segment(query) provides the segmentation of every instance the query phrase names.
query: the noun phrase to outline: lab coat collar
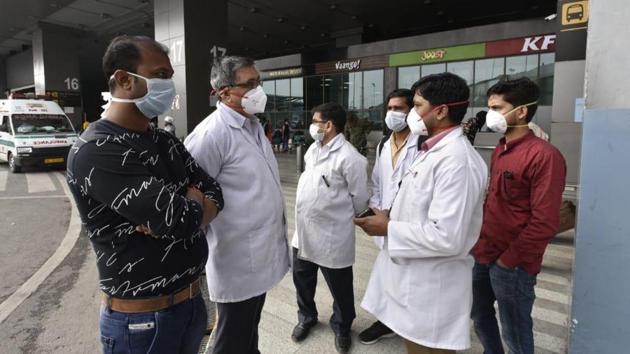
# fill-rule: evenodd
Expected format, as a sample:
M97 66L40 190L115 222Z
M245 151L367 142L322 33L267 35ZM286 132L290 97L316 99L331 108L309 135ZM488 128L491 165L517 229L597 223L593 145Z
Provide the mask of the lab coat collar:
M337 150L343 146L346 140L343 133L339 133L324 146L318 141L315 143L318 149L318 156L317 160L321 161L329 156L329 154Z
M437 143L437 144L427 151L421 154L415 163L421 162L425 160L427 156L440 150L445 146L459 137L463 135L463 131L461 127L457 127L450 132Z

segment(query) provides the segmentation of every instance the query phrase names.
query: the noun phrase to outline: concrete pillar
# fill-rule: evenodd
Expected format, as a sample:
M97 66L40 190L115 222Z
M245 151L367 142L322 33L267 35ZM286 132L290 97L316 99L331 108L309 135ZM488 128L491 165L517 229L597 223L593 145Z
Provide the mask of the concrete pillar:
M573 23L566 21L567 10L576 0L559 0L557 14L556 61L554 67L554 78L551 132L551 142L562 152L567 164L567 183L569 187L579 185L579 165L582 128L582 122L575 122L575 111L576 99L583 98L584 86L584 71L586 47L586 29L587 23Z
M5 97L5 91L8 89L6 79L6 64L5 57L0 56L0 99L6 98Z
M624 35L630 11L627 0L608 0L604 1L590 1L590 17L588 27L588 45L586 55L586 68L585 91L586 107L583 126L580 180L581 188L577 230L569 349L571 353L627 353L630 347L630 307L628 300L630 285L628 274L630 267L630 222L627 205L630 195L629 181L630 171L630 138L630 85L630 67L630 36Z
M170 58L175 72L174 78L177 94L170 111L165 114L174 117L177 135L181 137L186 135L202 120L210 113L210 69L214 54L218 55L225 54L225 43L227 35L227 0L208 1L194 0L156 0L154 4L155 8L155 39L170 48ZM160 126L163 126L163 117L160 117Z
M32 41L33 65L35 92L38 95L45 95L54 98L64 110L76 128L82 122L82 108L80 91L81 85L78 48L80 32L69 28L48 23L40 23L38 27L34 32Z

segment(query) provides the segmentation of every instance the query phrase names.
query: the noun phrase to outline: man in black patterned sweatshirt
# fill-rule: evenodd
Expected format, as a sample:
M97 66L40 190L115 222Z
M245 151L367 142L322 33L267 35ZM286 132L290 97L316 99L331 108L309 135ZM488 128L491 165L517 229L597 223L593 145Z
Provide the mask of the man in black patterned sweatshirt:
M104 293L100 317L101 340L104 352L111 353L197 353L206 327L207 313L200 291L199 276L208 258L208 248L203 230L224 206L220 185L200 168L180 141L167 132L150 127L150 118L166 113L175 95L175 88L172 79L173 72L166 48L148 37L121 36L112 40L103 58L103 70L109 82L111 100L106 106L102 119L91 124L71 150L68 159L67 180L96 255L101 289Z

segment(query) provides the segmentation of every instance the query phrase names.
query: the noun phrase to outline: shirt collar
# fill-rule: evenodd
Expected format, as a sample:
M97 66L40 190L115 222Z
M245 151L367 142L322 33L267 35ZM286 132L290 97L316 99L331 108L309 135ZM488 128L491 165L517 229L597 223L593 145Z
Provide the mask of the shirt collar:
M225 113L230 123L235 126L243 128L245 124L248 120L251 121L252 119L245 116L237 112L230 107L220 101L217 105L218 109L223 113Z
M528 133L521 137L512 141L508 142L506 142L506 138L502 137L499 142L500 145L503 146L503 151L506 151L515 147L533 138L535 138L535 133L534 135L533 131L529 130Z
M451 127L436 135L427 139L426 141L421 144L421 146L420 150L425 152L431 149L436 145L446 136L455 129L459 127L460 127L460 125L456 125L452 127Z

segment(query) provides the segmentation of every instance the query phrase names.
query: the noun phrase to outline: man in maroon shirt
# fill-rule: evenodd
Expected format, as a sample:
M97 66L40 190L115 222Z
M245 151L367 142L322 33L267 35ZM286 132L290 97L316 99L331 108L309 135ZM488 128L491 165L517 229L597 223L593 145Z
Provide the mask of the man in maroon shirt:
M489 187L484 208L484 217L480 237L472 252L476 261L473 271L473 301L472 314L475 330L484 348L484 354L504 353L493 303L498 302L503 338L511 354L534 354L533 327L531 313L535 297L534 287L547 244L559 230L559 214L565 182L566 168L564 158L554 146L535 136L527 126L536 112L539 89L535 83L526 78L516 80L499 82L488 90L488 113L486 123L490 129L504 134L492 155Z

